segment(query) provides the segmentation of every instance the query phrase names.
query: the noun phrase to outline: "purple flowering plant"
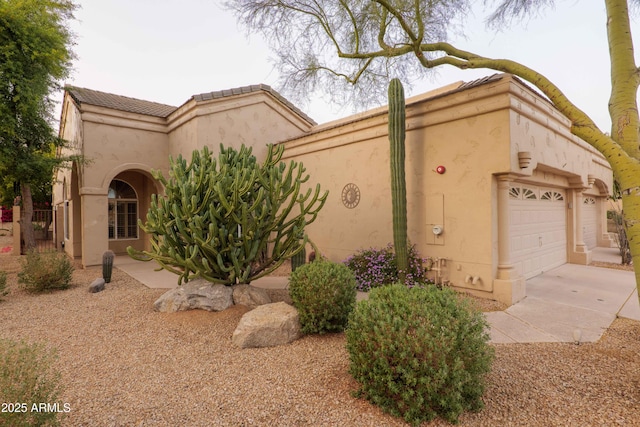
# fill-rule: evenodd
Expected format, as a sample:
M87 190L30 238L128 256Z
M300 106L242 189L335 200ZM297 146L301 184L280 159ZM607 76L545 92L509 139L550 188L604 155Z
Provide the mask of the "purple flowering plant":
M357 289L364 292L377 287L398 282L398 274L396 256L392 245L388 244L385 248L372 248L360 250L342 262L353 271L356 277ZM414 244L408 247L408 255L409 267L406 273L405 285L410 288L419 285L433 283L426 276L428 258L421 258Z

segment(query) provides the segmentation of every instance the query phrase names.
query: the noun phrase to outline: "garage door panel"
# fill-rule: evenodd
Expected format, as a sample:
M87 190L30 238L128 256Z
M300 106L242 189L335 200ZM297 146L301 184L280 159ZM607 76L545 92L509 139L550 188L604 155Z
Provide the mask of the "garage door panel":
M516 270L526 278L532 277L567 262L566 247L566 199L564 191L539 187L526 186L517 191L510 191L510 226L511 260ZM522 197L525 193L528 197Z

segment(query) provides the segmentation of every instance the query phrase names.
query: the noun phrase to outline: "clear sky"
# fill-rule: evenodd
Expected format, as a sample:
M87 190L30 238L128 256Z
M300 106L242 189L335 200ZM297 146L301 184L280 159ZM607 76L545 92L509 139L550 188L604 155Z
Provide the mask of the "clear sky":
M271 52L257 33L247 38L244 29L238 26L234 17L213 0L78 0L77 21L71 25L77 36L76 59L73 73L67 84L178 106L195 94L260 83L269 84L277 90L277 74L270 61ZM452 40L457 47L487 56L514 59L543 73L558 85L575 104L589 114L604 131L609 131L610 123L607 108L610 85L604 2L592 0L558 0L555 8L546 10L541 16L524 23L517 23L499 33L485 27L483 10L479 9L467 20L466 37ZM438 70L432 77L416 82L408 95L414 95L460 80L468 81L494 73L490 70L476 70L460 71L447 66ZM355 112L353 108L327 104L319 97L301 108L320 124ZM640 34L640 28L637 20L632 24L636 34Z

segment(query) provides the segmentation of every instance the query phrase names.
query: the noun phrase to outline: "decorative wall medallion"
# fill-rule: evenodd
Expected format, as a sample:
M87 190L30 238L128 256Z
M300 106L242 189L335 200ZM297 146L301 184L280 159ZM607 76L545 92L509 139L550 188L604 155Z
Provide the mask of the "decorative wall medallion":
M342 193L342 201L345 206L350 209L355 208L359 204L360 198L360 191L358 187L353 183L349 183L343 188Z

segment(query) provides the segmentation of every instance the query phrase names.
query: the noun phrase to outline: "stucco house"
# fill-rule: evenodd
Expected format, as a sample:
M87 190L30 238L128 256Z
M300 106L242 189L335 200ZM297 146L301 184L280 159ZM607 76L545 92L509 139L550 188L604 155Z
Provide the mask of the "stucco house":
M460 82L407 99L406 167L409 235L421 254L438 259L433 268L437 279L474 294L511 304L525 297L525 280L564 263L588 264L593 247L613 245L606 229L606 199L612 187L612 171L602 155L569 132L569 122L546 100L512 75L498 74L469 83ZM179 108L80 88L66 88L59 136L71 141L73 149L91 162L58 172L54 192L57 238L69 255L81 258L84 266L99 264L106 248L122 254L128 245L145 248L148 242L135 220L144 218L151 194L163 192L150 170L168 171L169 156L190 156L192 151L207 145L217 152L218 144L252 146L257 157L264 156L266 143L284 144L284 158L303 162L313 181L331 192L317 220L307 228L310 236L328 258L338 262L362 248L383 246L392 241L389 153L386 106L321 125L316 123L266 85L195 95Z

